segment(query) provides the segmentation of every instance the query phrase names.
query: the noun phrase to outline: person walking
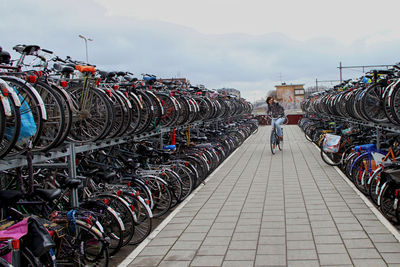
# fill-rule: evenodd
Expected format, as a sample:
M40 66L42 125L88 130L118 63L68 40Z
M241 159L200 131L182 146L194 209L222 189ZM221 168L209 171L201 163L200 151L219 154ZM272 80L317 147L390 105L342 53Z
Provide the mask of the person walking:
M271 116L271 126L273 127L275 126L277 130L277 134L282 141L283 139L283 135L281 125L284 121L285 119L284 108L271 96L269 96L266 101L268 107L267 110L267 114Z

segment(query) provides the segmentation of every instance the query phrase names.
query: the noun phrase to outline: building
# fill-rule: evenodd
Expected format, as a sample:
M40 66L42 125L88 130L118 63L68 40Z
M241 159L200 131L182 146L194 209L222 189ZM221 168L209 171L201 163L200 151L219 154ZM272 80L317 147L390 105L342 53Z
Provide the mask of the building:
M225 93L227 95L232 95L236 96L240 98L241 94L239 90L232 88L223 88L216 90L221 93Z
M305 91L304 88L304 84L292 84L288 85L285 83L283 83L280 85L275 86L277 95L277 99L282 105L286 109L300 109L300 104L304 99L304 95Z

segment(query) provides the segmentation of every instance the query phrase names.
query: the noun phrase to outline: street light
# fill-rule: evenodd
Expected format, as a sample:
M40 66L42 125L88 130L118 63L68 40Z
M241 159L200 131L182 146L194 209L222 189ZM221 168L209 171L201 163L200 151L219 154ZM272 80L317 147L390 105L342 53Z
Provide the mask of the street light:
M93 41L93 39L89 38L84 37L86 36L80 35L78 36L83 39L84 39L85 43L86 51L86 63L88 63L88 46L87 42L89 41Z

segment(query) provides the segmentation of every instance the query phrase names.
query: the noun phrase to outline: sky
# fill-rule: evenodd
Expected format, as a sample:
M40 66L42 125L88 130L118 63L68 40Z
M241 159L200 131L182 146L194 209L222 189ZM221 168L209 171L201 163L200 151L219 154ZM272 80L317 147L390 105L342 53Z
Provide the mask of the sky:
M94 40L88 42L88 61L102 70L113 70L130 71L140 78L142 73L149 73L161 78L185 77L194 85L202 84L211 89L226 87L239 89L246 100L254 101L265 97L268 92L283 82L290 84L304 84L305 89L314 85L319 80L319 85L332 86L339 82L322 82L339 80L338 65L348 66L394 64L400 61L400 28L397 22L397 0L372 1L368 0L304 0L300 1L286 0L275 1L265 0L205 0L201 1L183 0L112 0L0 0L1 15L0 20L0 46L11 53L14 59L18 57L11 49L15 44L34 44L53 51L60 57L70 56L74 59L85 61L85 44L78 34ZM343 79L357 78L363 75L362 69L346 69L342 71Z

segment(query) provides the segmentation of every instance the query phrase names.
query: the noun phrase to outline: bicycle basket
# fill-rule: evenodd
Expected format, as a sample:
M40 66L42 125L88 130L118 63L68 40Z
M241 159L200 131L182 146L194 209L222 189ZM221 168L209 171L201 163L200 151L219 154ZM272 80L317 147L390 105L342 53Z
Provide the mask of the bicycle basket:
M337 153L339 149L341 137L342 136L330 134L326 134L324 140L323 145L323 149L325 152L332 153Z

